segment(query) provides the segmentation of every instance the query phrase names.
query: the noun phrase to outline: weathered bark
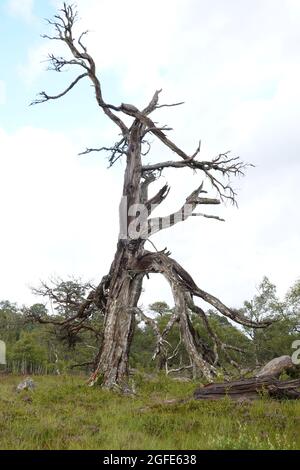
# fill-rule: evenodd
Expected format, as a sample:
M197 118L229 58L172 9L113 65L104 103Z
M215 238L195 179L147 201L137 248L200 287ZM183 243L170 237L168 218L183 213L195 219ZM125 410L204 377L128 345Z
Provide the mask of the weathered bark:
M127 209L124 216L124 212L120 212L120 229L116 255L109 274L110 279L109 286L109 291L105 308L105 316L103 338L97 366L89 381L89 385L93 385L99 380L104 387L111 388L115 386L126 386L126 380L128 376L128 368L129 354L134 328L134 310L137 306L141 294L143 277L143 273L134 273L132 266L136 264L136 258L142 254L144 241L128 238L129 226L135 219L135 213L130 214ZM141 189L141 134L142 126L137 122L132 126L128 141L127 162L124 180L121 207L124 200L128 207L134 207L142 202L142 198L147 197L147 191Z
M189 315L187 310L188 308L185 297L184 291L172 281L169 279L175 303L175 308L179 318L180 330L182 339L192 364L193 368L193 377L196 378L203 376L208 380L212 380L212 378L215 373L215 368L204 359L197 343L196 333L190 320Z
M132 280L126 269L122 269L119 276L116 280L115 284L111 289L111 295L106 310L104 328L103 341L101 347L99 361L96 368L89 381L89 385L94 385L98 379L101 384L105 387L111 388L118 385L119 386L126 385L126 380L128 376L128 366L129 354L134 328L135 319L132 308L136 307L141 293L142 281L142 275L137 275Z
M107 103L104 99L100 80L97 74L95 62L82 41L85 33L76 38L73 26L78 16L74 8L63 3L63 7L49 24L54 27L55 35L44 38L62 41L71 55L71 59L49 55L50 66L59 73L66 67L78 66L83 72L61 93L52 96L43 91L33 104L59 99L70 93L80 80L89 79L94 89L98 107L118 128L121 133L120 140L111 147L89 148L83 153L110 151L110 167L121 157L126 157L126 166L120 210L120 230L116 253L108 275L104 277L96 289L92 289L88 296L78 304L74 300L72 306L77 308L77 314L62 321L38 318L39 322L56 324L76 334L83 328L94 329L87 323L94 304L104 316L104 328L101 346L95 360L95 370L89 382L92 386L99 380L104 387L124 386L128 375L128 361L135 319L144 276L150 273L158 273L164 276L172 288L176 311L162 334L157 330L157 345L154 358L164 350L167 335L175 322L179 322L181 337L190 358L195 376L204 375L208 380L214 375L218 357L218 349L231 348L219 340L207 321L205 313L194 304L193 297L199 297L227 317L243 325L254 327L266 327L268 322L255 323L228 308L217 298L200 289L192 278L170 255L166 250L151 252L145 250L144 245L151 235L195 215L222 221L217 215L193 212L197 206L218 205L224 198L236 204L235 193L230 183L229 177L244 174L244 169L250 166L236 157L230 157L227 151L210 160L200 160L201 141L192 155L188 154L167 137L166 132L171 129L166 126L159 126L148 116L160 107L178 105L183 103L159 104L159 95L162 90L157 90L147 106L141 111L133 105L122 103L118 106ZM203 189L203 182L188 196L180 209L165 217L149 218L156 205L161 204L169 194L169 188L166 183L152 198L148 198L148 186L158 179L165 168L188 168L202 173L218 197L201 197L207 191ZM141 160L151 148L145 139L148 134L154 136L180 160L144 164ZM213 352L199 338L190 320L189 309L200 314L214 343ZM50 289L46 289L46 295L53 295ZM148 151L142 151L146 143Z

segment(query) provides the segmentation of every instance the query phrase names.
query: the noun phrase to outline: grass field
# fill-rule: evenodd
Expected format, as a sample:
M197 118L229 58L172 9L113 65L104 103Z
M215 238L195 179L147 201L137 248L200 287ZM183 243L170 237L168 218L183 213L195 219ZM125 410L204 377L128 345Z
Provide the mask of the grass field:
M37 386L33 392L16 393L15 388L20 381L20 377L12 376L0 376L0 449L149 449L176 449L180 450L197 449L300 449L300 402L292 401L278 402L262 399L253 403L236 404L227 399L217 402L190 401L182 404L163 405L159 402L167 399L191 396L195 387L195 383L180 383L162 377L147 383L140 379L137 384L137 396L133 398L95 388L87 388L83 377L65 376L54 377L48 376L34 378Z

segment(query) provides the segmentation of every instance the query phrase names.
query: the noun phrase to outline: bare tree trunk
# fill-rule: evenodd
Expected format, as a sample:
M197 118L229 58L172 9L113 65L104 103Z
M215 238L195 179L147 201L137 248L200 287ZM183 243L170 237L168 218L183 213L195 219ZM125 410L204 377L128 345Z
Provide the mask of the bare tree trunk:
M134 315L140 296L142 288L143 274L134 272L132 268L137 263L137 259L143 251L144 240L129 238L130 224L136 220L136 214L126 208L135 208L148 193L141 190L141 134L142 127L138 122L132 126L129 138L127 154L127 164L124 179L122 199L120 205L120 223L119 240L116 254L109 273L109 291L106 304L103 339L99 356L99 362L89 381L91 386L98 381L106 388L111 388L116 386L124 388L128 377L129 354L134 328ZM125 208L122 206L125 201Z
M184 291L178 282L174 281L168 272L165 274L168 279L172 290L176 311L179 317L179 322L182 339L190 359L193 370L193 377L196 378L204 376L208 380L212 380L215 370L213 366L208 361L204 359L202 353L199 349L199 345L197 343L196 333L189 317L187 299L185 298L189 295Z
M194 304L193 297L201 298L225 316L236 322L249 327L266 327L268 322L253 322L227 307L217 298L199 288L191 277L170 255L166 250L151 252L144 250L145 241L152 235L179 222L183 222L191 216L196 216L223 221L219 216L201 212L193 212L198 206L217 205L224 199L236 203L236 194L229 180L231 176L243 175L249 165L226 153L222 153L210 160L200 160L201 140L193 154L187 153L177 146L165 133L171 129L165 125L160 126L148 116L159 108L179 105L183 103L159 104L160 89L156 91L148 105L142 111L133 105L122 103L118 106L105 102L101 83L96 70L96 65L83 41L86 31L77 37L73 29L78 16L75 7L64 3L63 7L49 24L53 26L54 36L44 35L48 40L62 41L72 56L71 60L49 55L50 68L58 72L75 65L83 72L63 91L55 96L42 91L32 105L58 99L71 92L80 80L90 80L94 89L96 101L99 108L117 127L121 135L120 140L110 147L101 147L97 149L86 149L82 154L105 151L110 152L109 162L111 167L120 157L126 157L126 166L121 203L119 239L115 256L108 275L103 278L99 286L78 302L71 296L73 309L77 308L77 314L62 321L38 317L39 322L60 325L75 335L85 327L99 335L88 322L94 304L104 316L104 329L102 343L95 360L95 368L89 382L91 386L98 381L105 387L123 386L127 381L129 353L134 327L134 316L139 310L137 306L142 287L143 277L149 273L160 273L167 279L172 288L176 313L161 334L156 326L157 346L154 357L164 350L167 335L175 322L179 321L181 336L194 369L194 375L202 374L209 380L214 373L218 357L217 350L234 349L232 346L222 343L210 326L204 311ZM163 202L169 193L169 187L166 183L152 198L148 199L148 186L160 178L166 168L180 169L188 168L206 178L218 197L206 197L207 191L203 189L203 181L186 199L178 210L164 217L150 217L155 207ZM167 148L172 151L176 159L154 163L142 161L152 147L146 139L149 134L155 137ZM200 315L214 344L214 351L208 351L193 327L189 314L189 309ZM58 303L68 300L53 295L53 291L44 284L44 292Z
M133 335L135 320L134 308L136 307L141 293L143 276L139 275L131 278L126 269L123 269L115 283L111 288L110 297L105 316L103 340L101 347L99 361L97 366L89 381L89 385L93 385L98 381L103 387L112 388L116 386L126 386L126 382L128 377L129 357L129 353Z

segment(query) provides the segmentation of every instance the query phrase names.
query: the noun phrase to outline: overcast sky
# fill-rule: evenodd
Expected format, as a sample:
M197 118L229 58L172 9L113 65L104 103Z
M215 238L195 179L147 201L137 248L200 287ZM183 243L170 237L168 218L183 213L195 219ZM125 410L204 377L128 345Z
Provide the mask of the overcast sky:
M228 206L216 208L214 213L225 218L227 222L194 218L152 237L159 250L167 246L202 288L221 298L228 305L237 307L253 296L262 277L266 275L277 285L281 296L299 276L300 254L299 242L300 160L300 4L299 0L182 0L76 0L82 21L77 28L91 31L86 42L97 63L105 100L118 105L123 101L141 107L147 104L156 89L163 88L161 102L186 101L183 107L163 109L155 115L156 120L173 128L170 136L190 154L195 150L198 140L202 139L202 158L207 159L227 150L256 165L244 177L233 182L239 193L239 210ZM46 0L2 0L0 6L0 169L1 173L0 298L23 303L35 302L29 287L56 274L62 277L73 275L97 282L109 269L117 242L119 197L121 193L123 164L118 164L108 171L106 155L102 154L78 157L78 153L87 146L109 145L117 140L118 132L97 108L89 82L82 83L62 100L33 107L27 106L39 91L46 90L50 95L60 92L75 78L74 71L58 74L46 71L45 59L48 52L62 52L58 44L39 38L42 32L50 32L43 18L52 16L61 2ZM171 191L160 215L180 207L189 193L199 185L202 175L174 169L165 173L159 184L170 183ZM170 300L169 288L157 275L146 282L141 302L145 305L154 300ZM152 153L146 161L157 162L174 156L154 142Z

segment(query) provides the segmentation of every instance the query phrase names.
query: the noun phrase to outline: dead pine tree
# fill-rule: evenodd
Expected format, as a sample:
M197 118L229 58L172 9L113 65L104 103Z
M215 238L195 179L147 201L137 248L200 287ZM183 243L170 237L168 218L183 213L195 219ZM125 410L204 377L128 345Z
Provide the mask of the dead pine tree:
M153 112L166 106L176 106L183 103L159 104L160 90L156 91L144 109L139 109L133 105L124 103L117 105L106 103L94 60L84 43L85 32L75 38L74 25L77 19L76 7L64 4L62 8L48 23L55 29L53 35L43 35L46 39L63 42L69 54L68 58L49 55L50 68L59 72L67 67L78 66L82 71L65 90L53 96L42 91L32 105L62 98L82 80L89 80L92 84L99 109L113 122L120 134L119 140L112 146L86 149L83 154L94 152L108 152L110 167L119 159L126 160L122 197L120 205L120 228L116 251L109 272L102 279L98 286L92 289L85 299L77 304L76 314L64 321L62 326L76 332L86 327L91 312L95 307L104 317L103 333L93 372L89 380L90 386L97 382L108 388L123 387L127 384L130 346L132 341L136 315L143 314L138 307L144 277L152 273L160 274L168 281L173 294L175 307L174 312L165 330L161 332L156 328L157 339L156 356L162 352L168 333L175 323L179 324L182 341L188 353L195 376L203 376L210 381L215 374L219 350L230 356L231 345L223 344L211 328L205 313L193 300L199 297L228 318L242 325L260 328L268 326L268 322L256 323L227 307L217 298L201 289L183 267L171 257L167 249L160 251L146 249L145 244L152 235L194 215L221 221L219 217L206 212L194 212L198 206L213 207L225 200L236 203L236 194L230 183L230 177L242 175L248 165L226 152L208 161L200 160L200 143L191 155L180 148L167 135L169 127L157 125L151 118ZM166 168L174 168L176 172L186 167L199 175L198 185L179 206L178 211L165 217L152 217L152 211L168 197L170 187L166 184L150 199L148 193L149 186L160 178ZM147 138L151 134L170 150L170 160L154 163L145 163L145 156L150 150ZM190 317L191 311L200 316L214 344L214 350L209 352L193 327ZM206 188L211 188L215 197L208 197Z

